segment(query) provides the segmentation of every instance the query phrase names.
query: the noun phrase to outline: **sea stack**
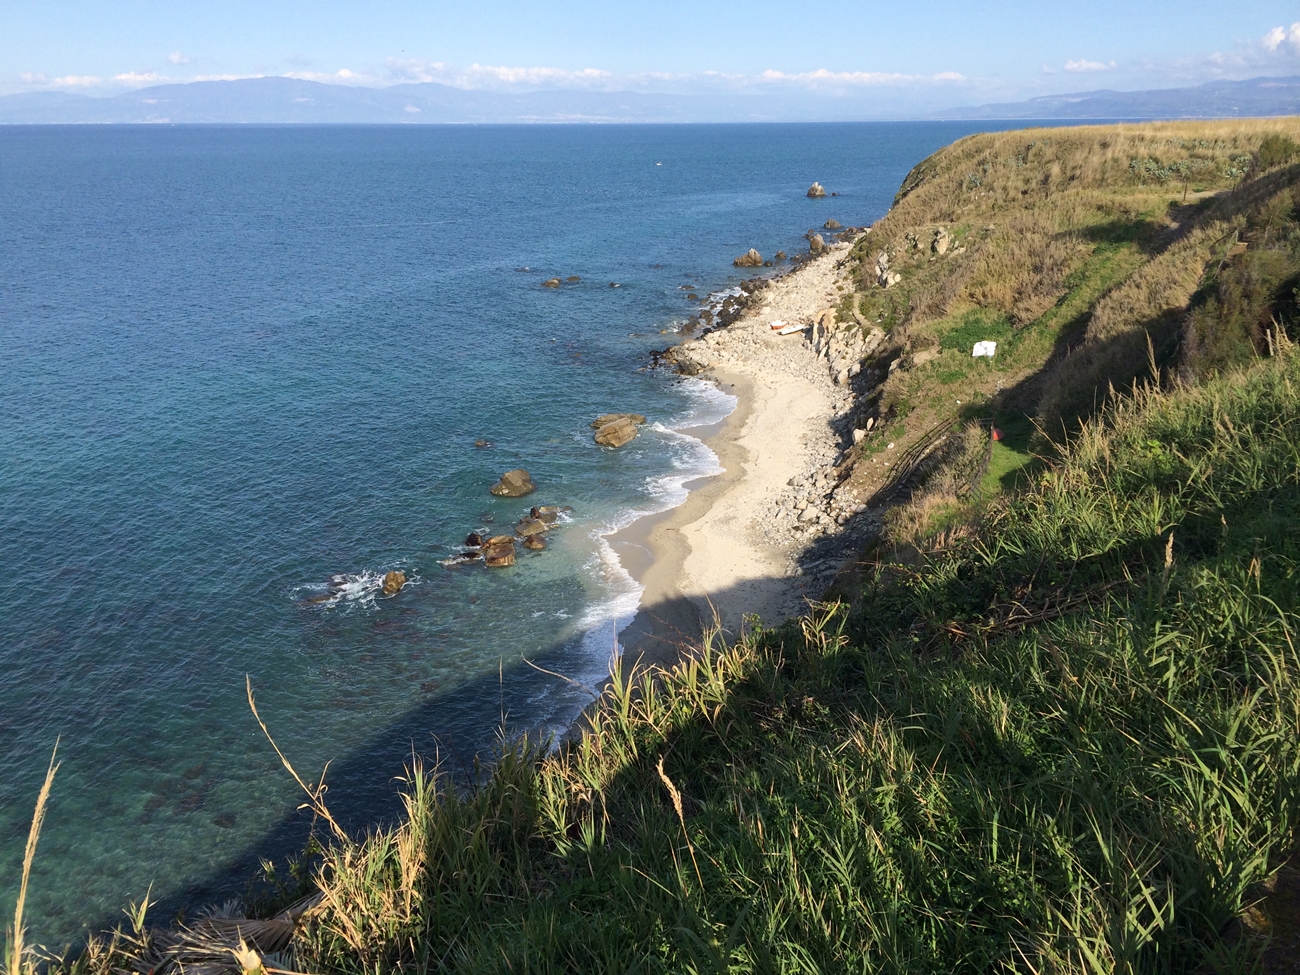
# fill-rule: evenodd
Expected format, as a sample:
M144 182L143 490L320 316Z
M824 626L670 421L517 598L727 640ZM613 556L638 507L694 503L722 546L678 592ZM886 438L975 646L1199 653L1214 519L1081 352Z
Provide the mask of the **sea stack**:
M822 198L826 196L826 192L820 183L815 181L810 187L807 192L807 197L812 198Z

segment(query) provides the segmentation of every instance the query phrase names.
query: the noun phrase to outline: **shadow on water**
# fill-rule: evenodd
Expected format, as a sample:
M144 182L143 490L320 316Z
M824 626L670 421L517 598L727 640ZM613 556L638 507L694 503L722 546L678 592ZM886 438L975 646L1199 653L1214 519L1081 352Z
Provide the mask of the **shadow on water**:
M567 726L589 700L577 687L518 660L426 700L394 722L376 730L350 754L328 765L326 801L333 816L351 836L363 835L368 828L394 823L401 814L398 780L415 755L429 768L437 765L466 784L474 778L477 759L490 757L503 735L541 738L557 726ZM288 813L261 837L199 882L158 900L149 912L154 924L167 924L179 917L193 916L196 909L247 895L261 875L261 863L268 860L280 867L306 849L313 826L310 811L300 809ZM558 644L528 658L539 667L559 673L579 662L571 642ZM272 709L261 703L258 708L272 735L287 737L290 730ZM123 923L120 914L85 920L89 931L107 931ZM322 770L300 765L290 748L286 756L305 780L316 781ZM247 733L262 737L250 713ZM523 725L511 716L528 713L532 723ZM316 827L317 836L326 840L326 830ZM271 753L271 745L263 741L266 752Z

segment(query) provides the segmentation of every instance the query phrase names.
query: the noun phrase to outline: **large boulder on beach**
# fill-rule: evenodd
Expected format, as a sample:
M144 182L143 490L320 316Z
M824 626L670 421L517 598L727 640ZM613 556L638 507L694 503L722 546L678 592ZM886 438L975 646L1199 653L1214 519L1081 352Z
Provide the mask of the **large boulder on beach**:
M407 581L405 573L399 570L387 572L384 576L382 582L382 592L384 596L391 596L396 594L403 588Z
M736 258L733 261L733 266L740 267L761 267L763 264L763 259L760 253L756 249L750 248L746 254Z
M521 497L533 492L536 488L528 471L524 469L516 469L504 473L498 482L490 488L490 493L497 496L506 497Z
M808 190L806 195L810 198L822 198L826 196L826 192L820 183L815 181Z
M820 234L814 233L810 233L808 237L810 253L816 254L824 251L826 246L823 238Z
M628 443L636 437L638 425L631 416L624 415L602 425L595 430L594 440L597 444L614 448L618 448Z

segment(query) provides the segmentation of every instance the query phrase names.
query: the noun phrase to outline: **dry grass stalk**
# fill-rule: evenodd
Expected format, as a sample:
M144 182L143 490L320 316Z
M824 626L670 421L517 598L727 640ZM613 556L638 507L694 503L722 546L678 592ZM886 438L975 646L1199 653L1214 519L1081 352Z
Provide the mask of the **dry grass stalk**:
M59 767L55 761L58 745L56 741L44 781L39 793L25 848L19 893L16 905L14 921L7 947L6 967L8 975L24 975L24 960L25 954L23 918L31 868L40 834L53 781Z

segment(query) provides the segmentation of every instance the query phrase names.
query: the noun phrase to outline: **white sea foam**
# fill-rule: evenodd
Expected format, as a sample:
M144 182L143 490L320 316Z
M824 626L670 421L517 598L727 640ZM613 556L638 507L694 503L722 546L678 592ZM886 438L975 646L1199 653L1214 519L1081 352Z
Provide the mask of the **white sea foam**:
M339 573L331 576L327 582L303 584L292 589L290 595L295 601L328 609L339 607L350 609L354 607L375 608L377 599L382 598L383 579L390 568L376 571L363 570L357 573ZM409 569L408 564L403 560L391 568L405 570L408 576L405 586L419 585L424 580Z
M700 478L720 474L723 470L715 453L702 440L684 431L720 422L736 408L737 398L708 381L687 377L680 382L693 400L685 410L665 423L651 423L643 436L654 435L667 447L671 471L644 479L644 502L622 512L590 531L594 551L585 568L598 580L607 598L587 608L578 623L582 635L583 659L589 662L589 671L578 679L591 686L598 685L607 676L611 654L622 650L617 635L630 624L639 609L644 587L626 570L608 538L641 518L673 509L685 501L690 492L686 485Z

